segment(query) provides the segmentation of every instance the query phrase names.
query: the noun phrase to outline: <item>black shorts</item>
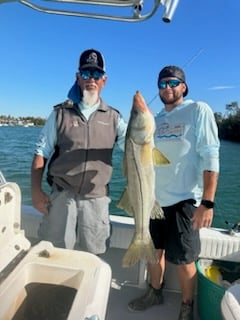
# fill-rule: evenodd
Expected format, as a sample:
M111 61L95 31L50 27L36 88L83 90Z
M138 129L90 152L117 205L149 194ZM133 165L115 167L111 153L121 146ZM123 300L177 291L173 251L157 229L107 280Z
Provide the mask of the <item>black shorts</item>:
M150 232L156 249L165 249L165 256L167 260L175 264L187 264L196 261L199 255L200 251L200 243L199 230L193 230L192 225L191 219L193 216L195 200L190 199L182 201L174 205L166 207L163 207L165 218L161 220L157 219L150 219Z

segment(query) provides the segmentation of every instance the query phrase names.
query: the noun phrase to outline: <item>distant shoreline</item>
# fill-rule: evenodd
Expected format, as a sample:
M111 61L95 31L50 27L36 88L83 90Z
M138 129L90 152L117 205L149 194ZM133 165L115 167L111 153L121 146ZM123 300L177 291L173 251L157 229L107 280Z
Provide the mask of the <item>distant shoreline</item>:
M47 120L39 117L18 117L18 118L10 116L0 116L0 126L15 126L28 127L32 127L36 126L40 127L44 125L46 121Z

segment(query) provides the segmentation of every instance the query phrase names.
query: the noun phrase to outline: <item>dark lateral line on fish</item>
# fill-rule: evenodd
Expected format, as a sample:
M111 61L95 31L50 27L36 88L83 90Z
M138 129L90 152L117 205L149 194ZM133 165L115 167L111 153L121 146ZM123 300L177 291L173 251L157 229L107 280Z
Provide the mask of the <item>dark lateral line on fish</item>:
M142 196L143 194L142 184L141 181L141 177L139 169L140 166L138 164L136 160L136 156L135 156L136 154L134 146L134 144L131 139L132 146L134 157L133 156L135 167L136 167L136 171L138 176L138 179L140 183L139 182L140 188L140 192ZM142 209L143 207L143 198L141 195ZM141 225L143 226L143 215L141 215L142 219L142 223ZM142 229L143 232L143 227ZM141 166L141 163L140 164Z

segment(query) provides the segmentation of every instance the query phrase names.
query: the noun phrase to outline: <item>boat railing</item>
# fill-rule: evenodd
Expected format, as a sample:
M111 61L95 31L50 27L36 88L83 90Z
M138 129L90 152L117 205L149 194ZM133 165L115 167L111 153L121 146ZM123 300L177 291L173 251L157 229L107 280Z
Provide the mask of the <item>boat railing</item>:
M0 170L0 186L7 184L6 183L5 177L4 176L2 172Z
M172 19L179 2L179 0L0 0L0 4L12 2L18 2L24 5L41 12L52 14L64 15L80 17L100 19L130 22L137 22L146 20L153 16L158 10L159 6L163 6L164 10L162 18L163 22L170 22ZM115 12L116 8L121 14ZM80 8L80 10L76 10L76 7Z

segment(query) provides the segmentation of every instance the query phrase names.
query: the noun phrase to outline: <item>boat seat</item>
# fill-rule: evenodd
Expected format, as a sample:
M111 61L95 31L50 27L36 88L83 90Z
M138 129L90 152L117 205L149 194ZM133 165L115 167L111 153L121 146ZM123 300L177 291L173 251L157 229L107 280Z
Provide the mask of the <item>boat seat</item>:
M232 286L227 290L226 290L221 302L221 309L222 315L224 320L240 320L240 284L235 284Z

